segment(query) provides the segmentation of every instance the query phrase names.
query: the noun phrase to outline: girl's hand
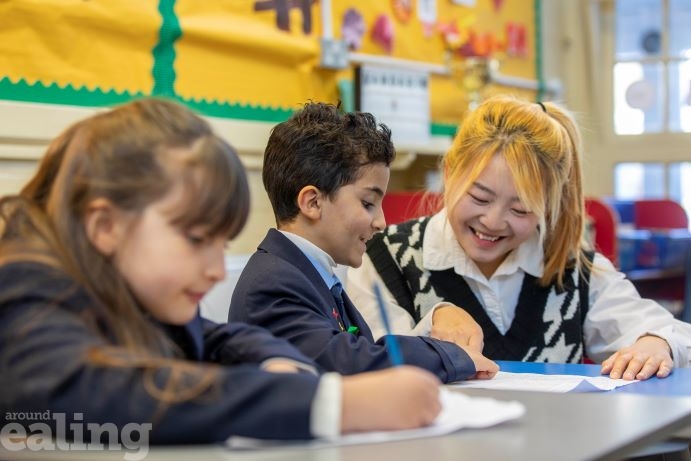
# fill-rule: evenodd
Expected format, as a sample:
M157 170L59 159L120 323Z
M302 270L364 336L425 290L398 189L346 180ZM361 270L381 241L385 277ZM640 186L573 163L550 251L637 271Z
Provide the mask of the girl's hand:
M377 430L397 430L423 427L432 423L441 411L441 404L439 398L440 381L435 376L423 369L410 366L401 366L383 370L342 377L342 420L341 427L343 433Z
M665 340L656 336L648 335L641 337L631 346L623 348L612 355L602 363L601 374L607 374L614 379L622 378L628 380L646 380L654 374L659 378L667 377L673 369L673 362L669 345Z
M300 371L300 370L292 360L286 360L278 358L272 358L263 363L261 367L264 371L275 373L296 373Z
M430 336L437 339L453 342L464 349L481 353L484 346L484 338L482 328L463 308L450 304L435 309L432 320L432 325Z

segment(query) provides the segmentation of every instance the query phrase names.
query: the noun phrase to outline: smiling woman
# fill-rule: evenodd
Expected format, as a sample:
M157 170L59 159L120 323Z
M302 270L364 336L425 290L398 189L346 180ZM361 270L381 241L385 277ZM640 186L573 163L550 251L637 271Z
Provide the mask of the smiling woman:
M602 363L602 371L614 377L645 379L653 375L665 378L674 366L690 366L691 325L675 320L665 308L650 300L641 298L635 289L604 255L593 252L584 239L585 213L582 187L580 133L569 111L553 103L534 103L504 96L494 96L467 115L443 161L445 208L438 213L390 226L370 242L362 266L348 271L347 290L377 336L383 333L371 284L384 281L384 298L396 333L425 334L442 338L467 329L471 338L479 324L482 353L494 360L578 362L587 357Z

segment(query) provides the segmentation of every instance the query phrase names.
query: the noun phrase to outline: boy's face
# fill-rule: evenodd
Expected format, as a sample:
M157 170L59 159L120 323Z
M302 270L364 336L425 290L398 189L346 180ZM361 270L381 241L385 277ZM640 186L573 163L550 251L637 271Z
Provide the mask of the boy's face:
M362 167L360 178L354 183L343 186L337 192L332 201L327 199L323 201L321 218L319 224L318 236L319 242L314 242L330 255L336 263L353 267L360 267L366 248L366 242L377 232L382 230L386 224L382 208L382 200L388 185L390 173L389 169L383 162Z

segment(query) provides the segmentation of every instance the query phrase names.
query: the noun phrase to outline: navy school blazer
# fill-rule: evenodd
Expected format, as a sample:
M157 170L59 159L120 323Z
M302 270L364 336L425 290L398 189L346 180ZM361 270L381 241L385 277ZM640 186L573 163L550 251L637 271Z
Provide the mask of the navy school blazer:
M374 341L371 331L363 318L344 292L346 316L360 331L356 334L342 331L332 313L336 301L316 269L300 249L276 229L270 229L256 252L252 255L240 276L232 294L229 312L229 322L244 322L264 327L277 336L288 340L327 371L335 371L346 375L360 372L388 368L390 364L384 340ZM405 363L427 369L438 376L445 383L466 379L476 372L473 362L464 350L453 343L426 337L397 335Z
M26 427L35 422L47 423L56 434L56 420L16 420L11 413L66 414L65 428L74 422L84 429L83 442L89 441L87 423L114 423L119 430L129 423L152 423L148 443L205 443L221 441L232 435L267 438L292 439L310 438L310 412L319 377L308 373L284 374L271 373L260 370L258 364L271 357L285 357L317 367L314 363L285 341L274 337L264 330L244 324L218 325L198 317L186 326L162 326L190 363L199 362L219 364L216 377L211 387L194 399L163 405L146 390L146 382L152 382L162 389L170 375L170 368L162 366L147 370L135 367L107 367L91 365L85 358L90 349L110 345L108 326L90 317L92 301L85 291L61 271L34 263L12 263L0 267L0 426L13 421ZM76 413L82 413L82 420L74 418Z

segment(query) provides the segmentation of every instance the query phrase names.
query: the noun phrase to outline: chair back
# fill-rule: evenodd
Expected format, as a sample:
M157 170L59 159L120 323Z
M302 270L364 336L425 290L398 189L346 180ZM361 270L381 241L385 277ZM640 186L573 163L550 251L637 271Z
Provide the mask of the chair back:
M678 229L688 229L688 217L685 210L678 202L668 199L647 199L643 200L636 200L634 203L634 227L638 229L655 230Z
M585 210L587 215L592 219L595 237L593 242L596 250L604 255L616 266L618 265L618 252L617 227L619 223L619 219L617 213L611 205L597 198L591 197L585 197Z
M417 191L390 192L385 195L382 204L383 210L387 225L400 223L413 218L434 214L442 208L441 194L422 190Z

